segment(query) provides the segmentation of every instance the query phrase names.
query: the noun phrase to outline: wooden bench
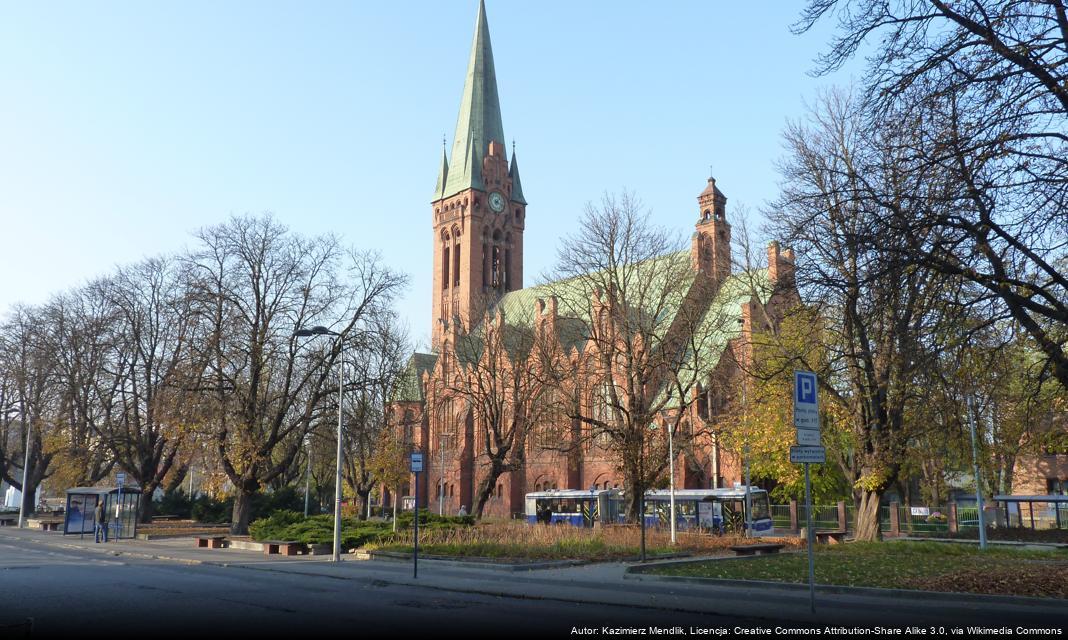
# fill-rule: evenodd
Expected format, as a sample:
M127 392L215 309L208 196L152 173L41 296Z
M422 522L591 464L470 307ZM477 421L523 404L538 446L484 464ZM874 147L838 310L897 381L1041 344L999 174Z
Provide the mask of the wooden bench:
M286 556L294 556L300 554L306 554L309 552L305 543L294 541L266 541L263 543L265 555L271 555L278 554Z
M180 517L176 515L158 515L151 518L153 522L164 522L177 520Z
M758 554L772 554L777 553L786 545L774 543L761 543L763 544L740 545L728 547L738 556L748 556Z
M847 531L837 530L839 531L816 531L815 534L816 542L819 544L838 544L843 542Z
M221 549L226 547L226 535L201 535L196 537L197 548Z

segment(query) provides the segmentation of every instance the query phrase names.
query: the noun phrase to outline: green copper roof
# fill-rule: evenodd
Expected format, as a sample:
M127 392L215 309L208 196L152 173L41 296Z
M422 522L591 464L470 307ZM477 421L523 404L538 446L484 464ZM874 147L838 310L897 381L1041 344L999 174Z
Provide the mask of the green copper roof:
M437 359L436 355L415 352L411 357L405 370L402 374L394 391L392 402L422 402L425 398L422 383L422 373L432 370Z
M509 176L512 180L511 200L518 203L528 204L523 195L515 151L513 147L511 162L509 172Z
M491 140L505 144L488 24L486 19L484 2L480 1L474 37L455 134L451 158L451 169L448 173L443 191L439 197L448 197L469 188L483 189L481 174L483 157Z

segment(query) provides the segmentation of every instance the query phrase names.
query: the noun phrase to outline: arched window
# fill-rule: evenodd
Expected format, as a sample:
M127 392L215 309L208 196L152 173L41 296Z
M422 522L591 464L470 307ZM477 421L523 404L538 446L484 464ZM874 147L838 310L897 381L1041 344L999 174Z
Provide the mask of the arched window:
M450 247L447 243L443 248L442 261L442 286L443 290L448 290L450 283L450 266L451 262L450 257Z

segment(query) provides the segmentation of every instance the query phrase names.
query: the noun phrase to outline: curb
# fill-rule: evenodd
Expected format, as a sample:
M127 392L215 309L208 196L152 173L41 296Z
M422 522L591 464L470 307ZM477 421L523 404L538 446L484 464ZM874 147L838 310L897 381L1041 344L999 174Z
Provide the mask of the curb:
M929 601L934 600L961 603L990 604L1001 604L1031 607L1053 607L1062 608L1068 605L1068 601L1057 598L1042 598L1019 596L896 589L816 584L815 588L816 592L837 595L848 595ZM807 592L809 588L807 584L766 581L674 576L645 575L647 567L628 567L624 573L624 579L651 582L684 583L724 587Z
M546 569L565 568L590 564L593 561L583 560L539 561L527 563L498 563L481 560L463 560L442 556L428 556L420 555L420 562L426 561L445 566L465 567L510 572L526 571ZM372 551L367 553L368 559L395 562L412 562L412 555L395 552L380 552Z

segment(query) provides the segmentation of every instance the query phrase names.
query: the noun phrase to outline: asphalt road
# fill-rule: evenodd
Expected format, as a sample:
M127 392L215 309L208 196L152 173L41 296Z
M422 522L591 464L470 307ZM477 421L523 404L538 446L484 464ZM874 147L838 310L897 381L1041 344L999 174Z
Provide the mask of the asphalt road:
M367 580L340 580L335 578L110 556L78 550L58 549L15 539L0 540L0 637L24 637L17 625L33 617L33 638L270 637L306 637L310 633L339 632L348 637L570 637L587 628L597 631L588 635L606 635L605 629L663 627L729 628L762 624L753 620L648 609L462 594Z

